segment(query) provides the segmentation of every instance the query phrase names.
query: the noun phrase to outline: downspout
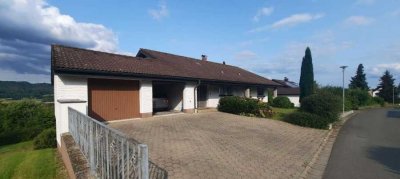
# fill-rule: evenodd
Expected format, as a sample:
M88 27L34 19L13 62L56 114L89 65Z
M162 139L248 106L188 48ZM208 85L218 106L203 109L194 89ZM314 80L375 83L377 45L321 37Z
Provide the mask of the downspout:
M202 80L198 80L198 82L195 87L194 90L194 112L197 113L198 113L198 108L197 93L197 89L199 85L200 87L201 81Z

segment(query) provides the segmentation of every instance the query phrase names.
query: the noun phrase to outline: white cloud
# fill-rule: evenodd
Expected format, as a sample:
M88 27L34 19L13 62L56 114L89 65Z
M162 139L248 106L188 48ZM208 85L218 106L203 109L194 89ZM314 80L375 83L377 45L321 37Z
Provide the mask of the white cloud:
M400 63L386 63L382 64L378 64L370 68L368 71L371 75L375 77L379 77L383 75L384 71L387 70L396 78L396 75L400 75Z
M253 21L257 22L259 21L261 17L266 16L268 16L272 14L274 10L274 8L272 7L264 7L260 9L259 9L257 13L253 18Z
M357 0L356 4L363 5L370 5L375 3L375 0Z
M168 16L169 14L169 12L165 1L160 1L159 4L159 9L150 9L148 12L151 17L156 20L161 20L163 18Z
M363 16L351 16L346 19L345 18L344 24L351 26L357 25L358 26L363 25L367 25L371 24L374 20L375 19Z
M324 18L324 14L316 14L302 13L300 14L294 14L288 17L282 19L270 25L259 27L251 30L248 32L259 32L264 31L270 29L277 29L287 27L292 27L302 23L305 23L322 18L323 16Z
M243 50L241 51L236 54L235 53L234 59L237 60L252 60L257 58L257 54L254 52L250 50Z
M62 14L58 8L49 4L44 0L11 0L7 1L0 1L1 10L0 15L0 80L18 80L25 79L32 82L42 82L44 78L49 83L50 75L50 44L59 44L103 51L113 52L117 50L118 39L112 30L100 24L80 22L78 22L72 17L66 14Z
M323 17L325 15L323 14L312 14L305 13L301 14L295 14L280 20L276 22L271 25L271 28L278 29L276 28L288 27L297 25L301 23L305 23L310 21L319 19Z
M11 1L2 1L0 5L2 9L0 12L0 23L2 27L0 38L5 39L16 39L24 41L44 44L55 43L59 43L72 44L103 51L113 51L116 49L117 39L113 32L109 29L100 24L76 22L70 15L61 14L58 8L48 4L43 0L15 0Z
M249 62L243 65L249 65L249 68L256 72L261 74L264 76L268 76L279 79L283 79L283 77L287 77L296 82L299 78L302 58L305 54L305 48L310 46L312 53L315 77L318 82L325 85L331 83L334 74L338 71L339 67L334 65L337 63L337 55L344 52L349 49L353 48L353 43L349 41L339 41L336 37L334 32L330 30L319 32L310 37L308 41L293 41L285 45L283 49L278 49L276 55L272 55L269 58L259 57L260 60L253 62Z

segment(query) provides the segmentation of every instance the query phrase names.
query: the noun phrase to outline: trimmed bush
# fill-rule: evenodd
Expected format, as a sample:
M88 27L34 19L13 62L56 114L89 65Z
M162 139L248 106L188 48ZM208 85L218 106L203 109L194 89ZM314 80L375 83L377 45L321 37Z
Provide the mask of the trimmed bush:
M34 146L34 150L35 149L53 148L56 147L56 132L54 128L48 128L50 129L43 130L39 135L35 137L33 141Z
M325 92L319 92L319 93L311 95L303 99L300 109L301 111L311 113L319 116L324 119L326 119L330 123L336 121L339 117L339 115L341 111L341 101L339 97L331 93Z
M235 114L254 115L259 116L260 114L260 110L264 110L268 107L266 103L259 102L257 99L239 97L237 96L226 96L228 97L224 97L219 100L218 110L222 112L225 112Z
M274 107L283 108L294 108L294 104L290 102L289 98L285 96L279 96L275 98L274 99L272 103L273 108Z
M288 114L289 115L285 116L284 121L297 125L305 127L308 127L322 129L326 129L330 123L330 121L317 115L310 113L306 112L296 111L296 112Z

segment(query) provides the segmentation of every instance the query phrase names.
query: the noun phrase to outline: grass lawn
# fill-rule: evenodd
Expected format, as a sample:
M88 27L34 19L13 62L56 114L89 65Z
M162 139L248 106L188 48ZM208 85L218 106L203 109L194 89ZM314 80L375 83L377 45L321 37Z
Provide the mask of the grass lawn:
M293 112L297 110L297 108L287 109L283 108L279 108L273 107L272 109L275 113L275 115L271 118L278 120L283 120L284 117L288 114Z
M62 162L55 148L51 148L38 150L34 150L32 141L27 142L23 142L11 145L0 146L0 179L4 179L15 178L17 179L22 178L26 179L33 178L47 179L54 178L60 179L67 178L67 174Z

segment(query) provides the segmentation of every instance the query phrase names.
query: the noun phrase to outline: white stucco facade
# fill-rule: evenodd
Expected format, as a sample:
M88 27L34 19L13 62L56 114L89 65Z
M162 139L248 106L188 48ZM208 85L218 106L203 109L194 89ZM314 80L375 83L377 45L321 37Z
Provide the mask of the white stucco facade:
M140 84L139 95L140 113L152 113L153 111L153 100L152 102L153 96L153 90L152 81L150 80L140 80Z
M60 138L62 133L68 132L68 107L71 107L87 115L88 101L88 97L87 78L83 77L72 76L62 75L54 75L54 103L55 107L56 127L56 134L58 145L62 144Z
M293 95L289 95L291 96L287 96L292 103L293 103L295 107L300 107L299 96Z
M194 83L186 83L183 90L183 110L190 110L195 108L195 102L194 104L195 96L195 90L196 84Z
M295 107L300 107L299 96L297 95L278 95L280 96L284 96L288 97L291 103L293 103Z
M61 145L60 138L63 133L69 132L68 125L68 107L73 108L87 115L88 115L88 78L104 78L104 77L94 76L80 76L74 75L54 74L54 100L55 108L57 143ZM170 110L189 112L195 112L197 96L198 83L194 82L174 82L175 85L171 85L166 89L161 88L161 90L166 90L170 105ZM153 112L153 87L154 89L153 80L136 78L135 79L111 77L105 77L110 79L118 79L139 80L139 111L142 117L147 117L152 116ZM217 108L221 95L223 85L207 85L206 101L201 101L201 107L213 108ZM249 97L258 98L257 88L253 87L237 86L232 86L229 91L230 95L245 97L246 95L246 90ZM267 90L265 90L265 97L260 99L267 103Z

